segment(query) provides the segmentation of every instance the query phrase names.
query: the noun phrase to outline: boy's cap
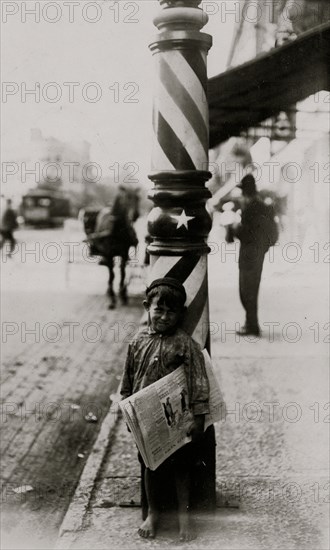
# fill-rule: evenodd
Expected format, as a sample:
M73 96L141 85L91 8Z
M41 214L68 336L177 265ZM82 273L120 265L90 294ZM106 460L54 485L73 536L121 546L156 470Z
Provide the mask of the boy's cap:
M173 278L169 277L166 277L162 278L156 279L147 287L146 292L147 295L153 289L159 286L168 286L173 288L179 291L183 298L185 302L186 300L186 292L183 285L177 280Z

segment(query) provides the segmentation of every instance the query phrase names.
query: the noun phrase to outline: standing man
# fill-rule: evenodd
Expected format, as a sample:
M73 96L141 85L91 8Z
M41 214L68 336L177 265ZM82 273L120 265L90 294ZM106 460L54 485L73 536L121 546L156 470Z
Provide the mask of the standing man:
M256 188L255 180L252 174L248 174L243 178L238 186L242 191L242 200L243 198L241 223L234 228L235 235L241 242L239 257L239 289L241 302L246 312L246 317L245 324L237 333L241 335L245 335L260 336L260 328L258 320L258 295L265 254L271 245L271 241L269 233L269 227L270 213L269 208L260 198Z
M13 231L18 228L17 218L15 213L12 207L12 203L11 199L7 199L6 204L6 208L4 212L2 217L1 230L1 239L0 250L6 241L9 241L10 245L10 250L8 256L10 258L15 247L16 241L13 235Z

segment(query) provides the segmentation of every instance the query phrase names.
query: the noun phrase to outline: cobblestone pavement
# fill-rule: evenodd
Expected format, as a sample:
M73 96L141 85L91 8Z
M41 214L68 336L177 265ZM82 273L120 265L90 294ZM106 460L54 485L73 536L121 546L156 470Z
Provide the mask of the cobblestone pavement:
M106 269L81 256L81 234L68 235L62 230L22 230L17 233L20 248L12 260L2 259L2 359L1 420L2 546L8 548L52 548L59 526L104 418L110 406L109 395L117 389L121 373L123 351L127 346L126 340L137 325L142 313L138 292L131 296L129 306L112 311L107 310L106 285ZM63 243L70 238L80 244L70 265ZM57 262L49 261L57 248L61 252ZM39 250L39 254L26 254L27 250ZM48 246L53 242L53 250Z
M328 467L329 422L328 367L328 266L306 261L296 262L278 261L274 264L266 259L260 299L260 317L263 335L259 341L236 337L232 329L243 319L238 297L235 258L222 263L220 255L210 256L210 280L212 347L213 363L224 394L229 412L226 421L216 425L217 443L217 486L220 506L213 517L197 517L198 538L189 544L189 548L239 550L256 549L261 550L328 549L329 476ZM147 541L139 538L136 532L142 517L139 505L139 468L131 436L120 420L96 483L81 531L63 535L59 542L59 548L89 549L124 548L187 548L178 542L177 528L173 521L166 521L155 540ZM222 506L226 500L240 508Z

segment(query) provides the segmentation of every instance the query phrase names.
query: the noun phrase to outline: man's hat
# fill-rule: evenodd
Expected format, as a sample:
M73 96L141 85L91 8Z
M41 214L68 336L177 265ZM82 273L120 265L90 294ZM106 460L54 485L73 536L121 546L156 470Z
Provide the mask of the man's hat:
M168 286L173 288L180 292L180 293L185 302L186 300L186 292L183 285L177 280L173 278L169 277L166 277L162 278L156 279L147 287L146 291L146 295L148 295L151 290L157 287L162 286Z
M241 189L243 194L248 196L253 195L257 192L255 180L254 176L251 174L247 174L247 175L243 177L240 183L240 184L236 186Z

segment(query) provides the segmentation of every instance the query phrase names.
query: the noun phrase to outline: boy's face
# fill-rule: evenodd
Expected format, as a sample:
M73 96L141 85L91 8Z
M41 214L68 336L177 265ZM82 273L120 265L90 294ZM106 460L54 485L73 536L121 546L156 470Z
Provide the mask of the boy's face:
M164 334L171 331L180 321L183 314L184 309L180 307L175 308L171 308L164 304L158 304L158 298L154 297L150 305L145 306L149 314L150 318L151 326L154 331L158 333Z

